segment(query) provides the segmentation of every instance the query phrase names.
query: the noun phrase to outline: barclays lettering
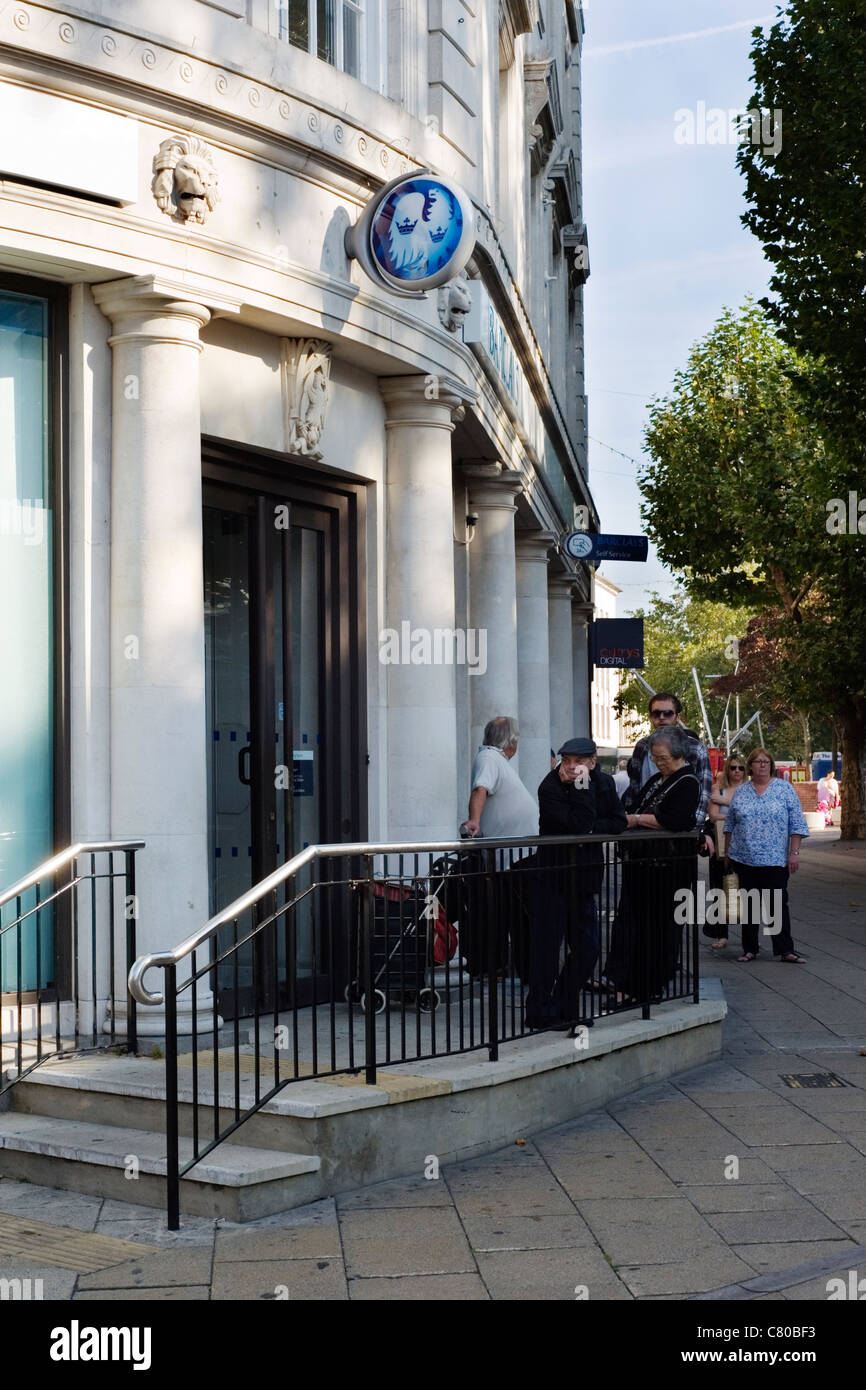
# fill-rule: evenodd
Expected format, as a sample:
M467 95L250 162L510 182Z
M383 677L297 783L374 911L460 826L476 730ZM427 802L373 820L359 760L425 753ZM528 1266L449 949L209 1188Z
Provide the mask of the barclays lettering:
M492 304L488 304L488 335L487 352L505 388L518 410L521 408L521 385L517 360L511 345L506 329L496 314Z

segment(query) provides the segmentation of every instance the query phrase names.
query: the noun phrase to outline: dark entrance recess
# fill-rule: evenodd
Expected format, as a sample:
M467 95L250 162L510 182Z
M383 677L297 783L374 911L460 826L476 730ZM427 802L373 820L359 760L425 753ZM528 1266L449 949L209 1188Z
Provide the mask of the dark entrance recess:
M210 884L212 914L222 909L308 844L357 841L366 834L366 764L364 582L364 484L325 469L205 442L203 454L203 521ZM297 996L273 998L273 980L285 981L280 941L265 932L254 963L252 947L243 952L237 978L228 967L218 973L218 1007L224 1018L248 1014L255 1001L290 1008L327 995L330 964L327 954L331 932L325 930L317 897L312 894L296 917ZM241 936L252 925L249 915L238 923ZM223 947L232 942L232 928L225 928Z

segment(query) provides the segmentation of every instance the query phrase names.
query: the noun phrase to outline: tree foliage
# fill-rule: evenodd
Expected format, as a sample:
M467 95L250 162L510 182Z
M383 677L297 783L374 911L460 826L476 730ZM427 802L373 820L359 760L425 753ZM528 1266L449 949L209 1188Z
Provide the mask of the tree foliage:
M767 311L788 344L821 360L823 371L812 379L809 394L826 421L855 439L866 410L866 247L862 233L866 222L866 144L863 121L863 94L866 83L866 4L861 0L788 0L786 12L765 34L757 29L751 55L754 71L751 107L781 113L782 139L777 153L761 142L742 145L737 159L745 178L749 207L742 220L761 242L775 269L769 285L775 297L766 301Z
M683 573L688 594L766 613L781 655L777 696L794 710L822 713L838 721L843 744L843 835L866 839L866 811L860 767L866 730L866 594L861 580L866 566L866 537L857 530L836 535L828 530L828 502L847 497L848 456L836 437L824 437L804 404L799 384L820 374L821 367L777 340L759 306L749 301L738 314L727 310L709 334L692 348L686 370L676 375L670 396L653 403L645 441L653 462L639 477L644 499L642 516L663 560Z
M635 615L644 619L645 678L655 690L670 690L677 694L684 707L683 717L688 725L716 739L724 718L726 697L709 694L711 678L734 670L737 645L746 632L751 610L711 601L690 598L682 591L666 600L654 593L650 611L639 610ZM619 713L633 712L645 721L649 696L632 675L622 686L616 702ZM705 701L711 729L704 726L692 673L693 666L697 672Z

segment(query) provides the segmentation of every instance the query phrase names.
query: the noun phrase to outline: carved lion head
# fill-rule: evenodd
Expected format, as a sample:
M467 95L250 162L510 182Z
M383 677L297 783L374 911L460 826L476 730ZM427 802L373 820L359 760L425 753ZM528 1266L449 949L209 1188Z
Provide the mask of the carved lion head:
M202 224L220 199L218 176L210 147L194 136L174 136L163 141L153 161L152 191L160 210L179 221Z

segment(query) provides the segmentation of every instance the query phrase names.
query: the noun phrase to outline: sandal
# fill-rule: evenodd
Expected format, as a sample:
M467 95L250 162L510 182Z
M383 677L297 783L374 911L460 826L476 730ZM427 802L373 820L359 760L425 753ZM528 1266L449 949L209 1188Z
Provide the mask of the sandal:
M778 957L779 960L785 963L806 963L807 958L797 955L799 954L788 952L790 953L785 953Z
M740 956L738 959L739 962L754 962L757 958L756 954L747 952Z
M711 949L715 951L720 951L728 948L728 938L720 938L712 944Z

